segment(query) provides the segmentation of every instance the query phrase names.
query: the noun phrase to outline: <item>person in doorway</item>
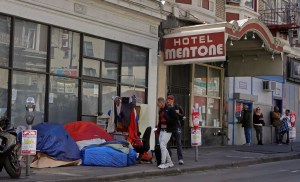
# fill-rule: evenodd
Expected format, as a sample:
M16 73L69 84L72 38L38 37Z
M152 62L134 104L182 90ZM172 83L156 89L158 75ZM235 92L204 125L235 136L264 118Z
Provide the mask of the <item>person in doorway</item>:
M159 120L158 124L157 131L159 134L159 140L161 155L161 163L158 167L158 168L163 169L171 167L175 166L174 165L167 149L167 145L171 137L174 126L174 122L178 120L177 117L176 111L172 108L167 105L164 98L160 97L157 100L157 105L159 108Z
M263 126L265 125L263 115L261 112L261 110L258 106L255 110L255 113L253 115L253 124L256 132L257 142L258 140L258 145L263 145L262 141L263 133Z
M169 95L167 98L167 100L168 106L174 108L178 117L178 120L176 121L174 121L174 129L172 132L172 137L175 138L177 147L177 154L179 165L183 165L184 164L182 152L181 134L182 133L180 120L182 120L184 119L184 115L183 110L179 105L175 103L175 98L173 95Z
M279 144L280 146L283 142L282 141L285 134L287 135L286 138L286 142L285 144L289 145L289 129L291 125L290 120L290 110L288 109L285 110L285 115L283 115L280 119L281 123L279 128L280 133Z
M279 142L280 140L280 128L281 120L280 122L281 115L279 111L279 107L277 106L275 106L273 111L271 113L271 123L274 128L275 128L275 132L276 142L277 144L281 143Z
M243 110L242 114L241 123L242 123L242 127L244 127L244 132L246 141L245 145L250 146L251 144L251 132L252 128L251 115L250 111L248 110L248 106L246 105L245 104Z

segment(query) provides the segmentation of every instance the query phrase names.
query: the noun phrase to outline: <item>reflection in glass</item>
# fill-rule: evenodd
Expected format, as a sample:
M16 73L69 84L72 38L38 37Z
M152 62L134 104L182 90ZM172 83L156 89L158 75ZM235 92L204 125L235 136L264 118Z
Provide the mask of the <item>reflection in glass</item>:
M83 59L83 67L82 74L86 76L95 77L99 78L100 74L100 61L91 59Z
M15 68L19 68L28 70L32 70L46 72L47 43L47 35L48 33L47 26L23 20L19 20L17 19L15 23L15 30L14 35L15 33L14 46L14 54L13 65Z
M38 124L39 123L44 122L44 107L45 99L44 101L45 95L45 79L46 79L45 75L39 74L15 71L13 72L12 91L11 109L12 111L11 118L12 126L18 127L16 126L20 125L27 126L25 119L25 110L24 105L27 98L28 97L32 97L34 98L36 103L34 124Z
M122 65L121 74L124 75L134 75L135 77L135 85L145 86L146 84L146 66L148 63L148 50L146 49L130 45L123 45L122 54ZM128 81L128 78L122 76L121 81L123 83L132 84L132 80L131 77Z
M49 122L53 123L53 122L57 123L64 124L78 120L77 119L77 115L78 95L78 80L64 77L52 76L51 75L50 81L51 89L50 87L49 100Z
M207 125L209 126L216 127L220 127L220 99L218 99L208 98L208 102L207 115Z
M52 29L51 42L51 72L62 75L73 76L78 76L79 58L80 35L81 34L77 33L66 30L55 28Z
M249 8L254 9L254 4L253 0L245 0L245 6Z
M199 124L199 126L207 126L206 115L206 111L207 101L206 97L194 96L194 100L193 109L198 109L200 113Z
M95 38L86 36L84 38L83 51L83 55L85 56L97 58L104 59L105 47L105 40Z
M9 59L9 55L10 37L10 32L11 22L11 18L4 16L0 15L0 66L8 66Z
M4 69L0 69L0 117L3 116L7 116L7 112L6 114L7 109L8 93L8 70Z
M208 86L207 90L208 88L208 95L213 96L219 97L220 95L220 83L221 71L217 69L209 68L209 73Z
M145 103L145 89L143 88L137 88L126 86L121 86L121 97L130 97L134 95L136 96L137 102L138 103Z
M111 108L112 97L115 96L116 96L116 86L105 86L105 84L102 88L102 109L103 115L107 116L108 114L108 112Z
M98 104L99 88L99 84L91 83L87 82L83 82L82 91L82 114L85 115L96 115L98 112Z
M197 94L202 95L206 95L207 83L207 68L203 66L197 65L195 65L194 83L194 93Z
M110 41L106 40L105 43L105 60L113 61L115 62L119 62L120 60L120 53L121 47L120 43Z
M102 78L112 79L116 80L117 79L118 71L118 65L113 63L102 62Z

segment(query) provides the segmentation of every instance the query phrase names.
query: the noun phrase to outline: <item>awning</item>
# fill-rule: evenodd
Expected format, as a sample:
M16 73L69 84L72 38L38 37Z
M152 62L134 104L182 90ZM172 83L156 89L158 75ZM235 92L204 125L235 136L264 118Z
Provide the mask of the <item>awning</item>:
M281 39L273 37L273 36L267 26L257 19L246 19L235 21L200 25L183 27L170 30L163 38L164 63L168 65L181 64L205 63L221 61L226 62L227 76L258 76L281 75L283 74L283 70L281 53L283 52L284 43Z

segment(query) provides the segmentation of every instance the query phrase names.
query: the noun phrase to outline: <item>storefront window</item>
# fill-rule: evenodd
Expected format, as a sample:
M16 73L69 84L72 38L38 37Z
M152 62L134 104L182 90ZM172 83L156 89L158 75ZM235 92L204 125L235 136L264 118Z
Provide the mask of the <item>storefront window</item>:
M104 116L107 116L109 111L111 110L112 102L112 97L115 96L116 96L116 86L103 86L102 89L102 111Z
M195 69L194 84L194 93L197 94L202 95L206 95L207 85L207 67L201 66L199 65L195 65Z
M50 84L51 86L49 96L49 122L52 122L64 124L70 122L76 121L77 120L78 92L78 80L64 77L52 76L50 78Z
M146 66L148 62L148 51L149 50L138 47L130 45L123 45L122 54L122 65L121 74L124 75L133 75L135 78L135 85L146 86ZM128 79L127 77L121 77L121 83L130 84L132 84L132 78Z
M207 115L207 126L220 127L220 99L218 99L208 98L208 102Z
M8 94L8 70L4 69L0 69L0 117L3 116L7 116L7 110Z
M121 61L120 60L121 44L116 42L108 41L106 39L105 44L105 60L112 61L117 63Z
M208 88L207 86L208 91L209 92L207 92L209 96L213 96L218 97L220 96L220 83L221 71L217 69L215 69L209 68L208 83Z
M78 77L79 59L80 37L80 34L66 30L55 28L52 29L51 42L51 72L57 74L62 75L73 76Z
M117 79L118 71L118 65L113 63L102 62L102 78L111 79L117 80L115 79Z
M86 82L83 82L82 89L82 113L83 115L92 116L96 116L98 112L98 106L99 88L99 84Z
M100 61L98 60L88 59L84 58L86 59L83 59L83 67L82 74L85 76L95 77L99 78L100 74Z
M206 117L206 113L207 99L206 97L196 96L194 96L194 100L192 112L194 113L195 112L199 112L199 126L207 126Z
M102 59L106 58L104 57L105 49L105 40L95 38L86 36L84 38L83 50L83 54L84 56L96 58Z
M5 16L1 16L0 14L0 66L8 66L9 59L9 55L10 37L11 19L11 18Z
M195 65L194 81L193 90L194 100L193 105L193 109L199 107L200 115L200 122L202 119L202 123L200 123L200 126L213 127L221 127L220 117L221 109L220 111L221 97L221 82L220 84L221 76L221 69L216 68L211 66L201 65Z
M48 32L47 30L47 26L27 21L17 19L15 23L14 55L13 64L14 67L28 70L32 70L46 72L47 45L47 37Z
M121 97L130 97L134 95L136 96L137 102L138 103L145 103L145 89L143 88L136 88L128 86L121 86Z
M12 95L11 104L12 104L11 108L12 112L11 121L13 126L17 127L18 125L22 125L27 126L25 119L25 115L26 111L24 106L26 101L27 97L33 97L35 100L36 105L35 110L35 114L34 124L38 124L39 123L44 122L44 109L45 87L45 75L39 74L22 72L18 71L14 71L13 73L12 90Z

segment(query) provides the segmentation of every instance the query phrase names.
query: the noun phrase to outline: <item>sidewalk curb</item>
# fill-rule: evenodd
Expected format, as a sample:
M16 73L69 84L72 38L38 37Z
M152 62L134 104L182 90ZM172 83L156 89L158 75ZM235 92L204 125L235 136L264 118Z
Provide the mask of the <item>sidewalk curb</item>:
M66 179L55 181L60 182L58 181L65 182L81 182L85 181L94 182L112 181L132 179L138 178L155 177L162 176L175 175L179 175L183 173L201 171L230 168L235 167L242 167L250 165L266 163L280 161L298 159L300 159L300 153L296 153L298 154L287 155L289 156L273 157L268 157L251 160L222 164L213 165L207 166L200 166L190 167L176 168L176 167L169 169L164 170L156 169L144 171L130 172L130 173L107 175L95 177L90 177L77 179Z

